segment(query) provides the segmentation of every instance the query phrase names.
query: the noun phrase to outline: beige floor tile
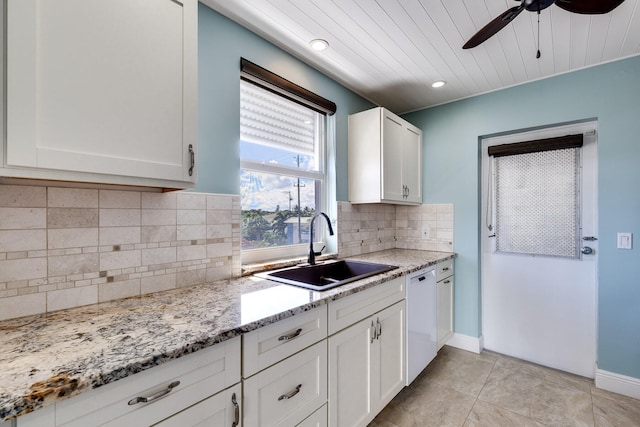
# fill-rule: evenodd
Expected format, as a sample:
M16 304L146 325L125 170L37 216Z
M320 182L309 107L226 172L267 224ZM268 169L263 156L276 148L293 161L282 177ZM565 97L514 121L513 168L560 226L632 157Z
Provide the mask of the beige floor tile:
M427 368L424 377L431 381L473 397L477 397L481 390L494 365L496 359L485 355L481 356L461 350L455 349L449 349L443 351ZM419 382L424 379L420 377L415 380Z
M478 400L473 407L463 427L544 427L544 425L518 414L482 401Z
M370 427L427 427L431 426L498 427L535 427L588 426L611 427L640 427L640 400L629 398L595 388L592 380L487 351L479 355L445 346L427 369L408 387L401 391L395 399L371 422Z
M594 387L592 391L593 409L596 426L601 427L636 426L640 426L640 400L634 399L597 389Z
M379 427L383 426L388 427L398 426L405 427L457 427L462 426L472 407L475 399L469 396L433 382L426 382L414 387L406 388L395 400L382 411L370 425Z
M542 378L495 366L478 399L511 411L547 425L558 426L594 426L592 409L591 394L576 389L564 387Z
M589 393L593 383L591 379L549 368L529 362L507 356L499 355L496 362L496 367L500 367L513 370L525 374L541 378L545 380L554 382L562 386L573 388Z

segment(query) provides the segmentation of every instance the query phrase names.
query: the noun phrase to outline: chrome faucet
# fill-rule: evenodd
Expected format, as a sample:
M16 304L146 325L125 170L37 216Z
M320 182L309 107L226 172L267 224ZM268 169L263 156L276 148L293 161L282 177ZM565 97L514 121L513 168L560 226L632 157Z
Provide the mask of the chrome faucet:
M334 234L330 220L328 216L323 212L319 212L312 217L309 224L309 231L310 233L309 238L309 242L308 265L316 265L315 258L316 256L321 254L324 247L318 252L315 252L313 246L313 224L316 217L320 216L324 217L328 226L329 233L332 237Z

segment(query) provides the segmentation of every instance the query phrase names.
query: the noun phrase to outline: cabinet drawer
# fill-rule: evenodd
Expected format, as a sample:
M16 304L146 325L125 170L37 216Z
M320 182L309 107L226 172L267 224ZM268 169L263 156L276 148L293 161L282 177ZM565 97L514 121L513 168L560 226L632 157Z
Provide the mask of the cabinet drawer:
M327 408L327 403L321 407L321 408L317 410L310 416L299 424L298 423L297 427L326 427L328 423Z
M56 425L84 427L89 425L138 426L154 424L240 381L240 336L233 339L155 367L64 401L56 403ZM180 381L170 392L154 401L146 403L128 404L132 400L139 396L149 397L168 389L168 385Z
M292 426L298 424L327 402L327 342L324 340L312 346L245 380L244 385L244 425L253 427L264 426Z
M329 303L328 312L328 326L330 335L363 319L405 298L405 277L399 277L366 290Z
M236 426L240 427L241 415L241 409L240 404L242 400L241 384L239 383L234 386L202 401L157 424L154 424L155 427L218 426L232 426L235 421Z
M245 334L243 338L243 377L247 378L261 370L327 337L327 309L325 305L309 311L299 314Z
M454 274L453 258L448 260L437 263L436 276L436 281L440 281Z

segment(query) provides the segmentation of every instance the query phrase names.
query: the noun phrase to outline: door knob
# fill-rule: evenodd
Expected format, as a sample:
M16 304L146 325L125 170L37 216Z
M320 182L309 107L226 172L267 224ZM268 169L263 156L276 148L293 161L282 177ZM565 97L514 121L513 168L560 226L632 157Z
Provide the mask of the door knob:
M593 249L590 247L586 246L581 249L582 254L587 255L589 255L593 253Z

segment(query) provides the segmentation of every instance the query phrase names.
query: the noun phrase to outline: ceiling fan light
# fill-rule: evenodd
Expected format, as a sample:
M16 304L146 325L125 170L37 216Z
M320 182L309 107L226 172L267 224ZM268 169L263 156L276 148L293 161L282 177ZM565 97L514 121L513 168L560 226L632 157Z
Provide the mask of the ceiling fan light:
M317 51L323 51L327 49L329 45L327 41L322 39L315 39L309 42L309 43L312 49L313 49Z
M442 80L439 80L432 83L432 85L433 88L438 88L442 87L446 85L446 81Z

